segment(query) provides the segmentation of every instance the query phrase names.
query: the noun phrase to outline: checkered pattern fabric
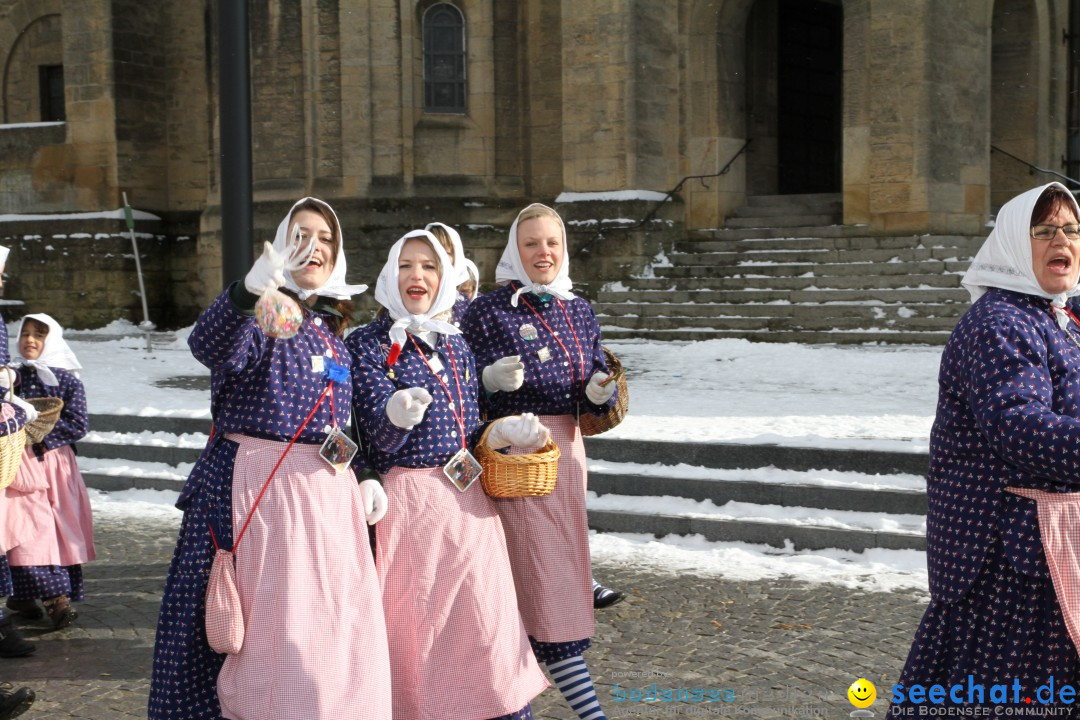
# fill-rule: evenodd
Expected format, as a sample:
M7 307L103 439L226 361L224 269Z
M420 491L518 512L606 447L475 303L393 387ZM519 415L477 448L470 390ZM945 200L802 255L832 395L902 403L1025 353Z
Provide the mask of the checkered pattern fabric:
M504 527L522 618L529 636L544 642L569 642L591 637L595 631L585 495L587 483L587 473L584 446L575 418L569 415L541 415L540 420L550 431L561 452L555 489L549 496L493 500ZM511 453L526 452L512 448Z
M339 717L344 707L352 717L377 720L391 718L390 674L385 623L376 573L368 544L367 525L358 486L352 471L337 472L319 457L317 445L296 444L291 448L252 515L248 529L236 551L236 575L245 628L244 643L238 654L228 655L218 677L217 688L223 716L245 720L299 720ZM238 445L233 476L232 527L241 528L266 480L288 443L228 434Z
M498 514L478 482L460 493L438 468L393 468L382 478L389 501L388 515L376 526L376 563L382 588L390 651L395 718L413 720L443 720L447 718L492 718L518 711L548 685L534 657L519 614L506 544Z
M244 635L244 623L237 584L234 558L233 553L220 547L215 554L207 586L206 605L206 635L208 643L215 652L226 654L237 654L243 645Z

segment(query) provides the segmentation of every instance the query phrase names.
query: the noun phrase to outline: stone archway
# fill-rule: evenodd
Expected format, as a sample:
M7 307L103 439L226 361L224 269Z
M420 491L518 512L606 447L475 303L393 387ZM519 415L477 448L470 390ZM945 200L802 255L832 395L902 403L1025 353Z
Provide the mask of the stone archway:
M61 5L60 0L47 0L43 2L23 1L0 24L0 48L7 48L7 55L0 58L0 122L6 123L38 121L37 108L20 102L16 108L10 101L13 96L37 98L37 65L63 65L63 52L60 11ZM28 83L33 85L31 93L26 92Z

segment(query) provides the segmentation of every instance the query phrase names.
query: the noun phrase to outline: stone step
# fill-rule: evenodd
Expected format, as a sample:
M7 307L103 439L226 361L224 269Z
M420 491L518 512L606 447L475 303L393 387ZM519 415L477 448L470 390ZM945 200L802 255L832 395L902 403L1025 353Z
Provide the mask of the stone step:
M652 341L675 342L688 342L728 338L743 339L754 342L766 342L852 345L869 343L892 344L905 344L940 346L946 342L950 333L943 331L928 331L910 332L899 329L860 329L837 332L797 330L767 330L756 332L752 331L722 330L703 328L660 330L650 328L634 329L611 327L601 323L605 338L615 340L643 339Z
M838 218L828 213L809 213L805 214L791 214L776 216L730 217L725 220L725 227L734 229L770 229L804 227L814 227L825 226L837 222Z
M685 330L700 329L706 330L787 331L807 330L816 331L877 329L882 330L898 329L905 332L938 331L950 332L959 318L952 316L927 316L899 317L894 313L886 313L884 309L877 315L871 310L863 311L854 306L826 314L819 310L814 313L803 313L795 312L789 315L779 314L765 317L757 316L679 317L627 315L603 317L604 335L608 336L608 328L615 329L619 328L643 331Z
M785 265L806 263L821 264L852 263L919 263L935 260L945 261L966 259L970 263L970 257L961 259L959 249L954 247L935 248L871 248L843 249L827 248L738 250L733 252L710 252L670 253L667 260L674 266L698 266L703 267L719 265L734 266L743 266L754 263L764 263Z
M928 303L916 304L897 303L889 304L879 303L854 302L830 304L826 306L805 304L734 304L718 303L714 304L614 303L597 304L593 307L614 325L627 327L621 320L625 318L638 318L641 323L648 323L651 319L666 318L674 320L690 318L709 318L718 321L713 327L727 327L727 318L775 318L792 320L792 327L807 327L806 322L829 318L858 318L866 321L891 320L902 322L915 318L944 318L948 320L933 325L942 328L951 328L961 313L950 305Z
M818 215L825 215L835 220L841 218L843 209L841 200L827 201L817 201L793 200L782 204L750 204L736 208L732 216L737 218L751 217L775 219L793 215L801 216Z
M603 293L600 299L604 302L617 303L661 303L730 304L734 305L755 304L811 304L815 305L838 302L858 302L956 304L964 306L958 310L961 314L967 306L969 298L966 290L954 288L927 289L859 288L840 288L778 289L745 287L711 291L669 291L633 290Z
M753 207L772 207L779 206L784 207L794 204L812 205L831 204L842 204L842 193L806 193L804 194L763 194L747 196L747 205Z
M871 277L878 274L890 274L895 275L957 272L964 273L970 261L950 260L928 260L920 262L873 262L869 261L815 264L811 262L788 264L765 261L751 261L745 260L736 265L688 265L654 266L651 271L659 278L686 279L709 279L734 274L767 274L792 277L805 276L847 276L857 275Z
M973 256L985 239L963 236L910 236L824 237L794 237L733 239L686 239L676 241L673 246L674 252L719 252L765 250L801 250L818 248L850 250L855 249L883 249L940 248L953 247L966 256Z
M691 278L636 278L619 282L620 290L600 290L596 298L602 302L610 301L609 294L619 292L649 292L654 300L661 301L663 292L707 293L711 290L766 289L804 289L808 287L828 289L960 289L962 275L958 273L928 274L892 274L873 276L862 275L848 276L811 275L807 277L779 275L766 273L758 274L756 267L753 273L736 272L713 279ZM772 271L776 266L760 268ZM644 302L650 301L648 296L640 298Z
M768 545L779 548L791 547L796 550L818 550L834 548L857 552L873 549L900 549L925 550L925 536L898 533L790 525L740 520L726 520L706 518L691 518L667 515L642 515L626 512L588 510L589 527L600 532L650 533L658 537L669 535L701 535L707 540L717 542L740 542Z

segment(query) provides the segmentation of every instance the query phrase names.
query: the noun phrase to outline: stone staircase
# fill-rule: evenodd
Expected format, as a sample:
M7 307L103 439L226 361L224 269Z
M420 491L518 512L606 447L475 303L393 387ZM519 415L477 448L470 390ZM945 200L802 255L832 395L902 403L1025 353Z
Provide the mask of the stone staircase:
M740 541L796 550L834 548L858 552L869 548L925 549L925 536L919 527L926 513L926 496L917 479L925 473L927 456L914 453L839 450L753 445L630 441L598 437L585 439L590 465L589 525L603 532L650 533L657 536L699 534L710 541ZM107 415L91 415L91 435L78 443L79 462L88 487L109 491L140 488L178 491L205 443L209 427L205 420ZM816 479L822 468L834 473L826 482ZM837 472L856 474L856 480L835 476Z
M967 293L960 285L961 276L986 237L946 235L870 235L864 227L839 225L840 195L754 196L728 220L725 229L693 231L667 253L661 253L641 276L610 284L598 293L595 308L606 338L644 338L660 340L693 340L734 337L758 341L855 343L870 342L942 344L969 303Z

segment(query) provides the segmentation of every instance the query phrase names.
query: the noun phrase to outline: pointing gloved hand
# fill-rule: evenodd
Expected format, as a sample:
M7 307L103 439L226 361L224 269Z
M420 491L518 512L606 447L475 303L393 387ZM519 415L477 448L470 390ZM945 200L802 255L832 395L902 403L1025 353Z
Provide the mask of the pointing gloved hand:
M364 508L366 519L369 525L374 525L385 516L388 505L387 495L379 482L372 479L361 481L359 488Z
M38 412L35 406L23 399L13 394L7 401L14 405L23 409L26 415L26 423L32 422L38 418Z
M602 386L601 383L607 379L609 375L602 372L595 372L591 377L585 389L585 393L589 401L597 405L603 405L611 398L616 389L616 382L613 380Z
M409 431L420 422L432 400L430 393L424 388L414 387L397 391L391 397L386 406L386 413L391 422L396 426Z
M256 296L260 296L268 290L273 290L285 284L284 268L285 264L285 258L275 250L270 242L265 242L263 252L246 275L244 285L247 290Z
M485 368L482 374L483 386L491 393L502 391L509 392L517 390L524 382L524 365L521 361L519 355L502 357Z
M511 445L522 448L533 448L545 445L550 437L550 432L539 420L537 416L531 413L526 413L516 416L510 416L497 421L488 434L487 443L491 449L501 449Z

